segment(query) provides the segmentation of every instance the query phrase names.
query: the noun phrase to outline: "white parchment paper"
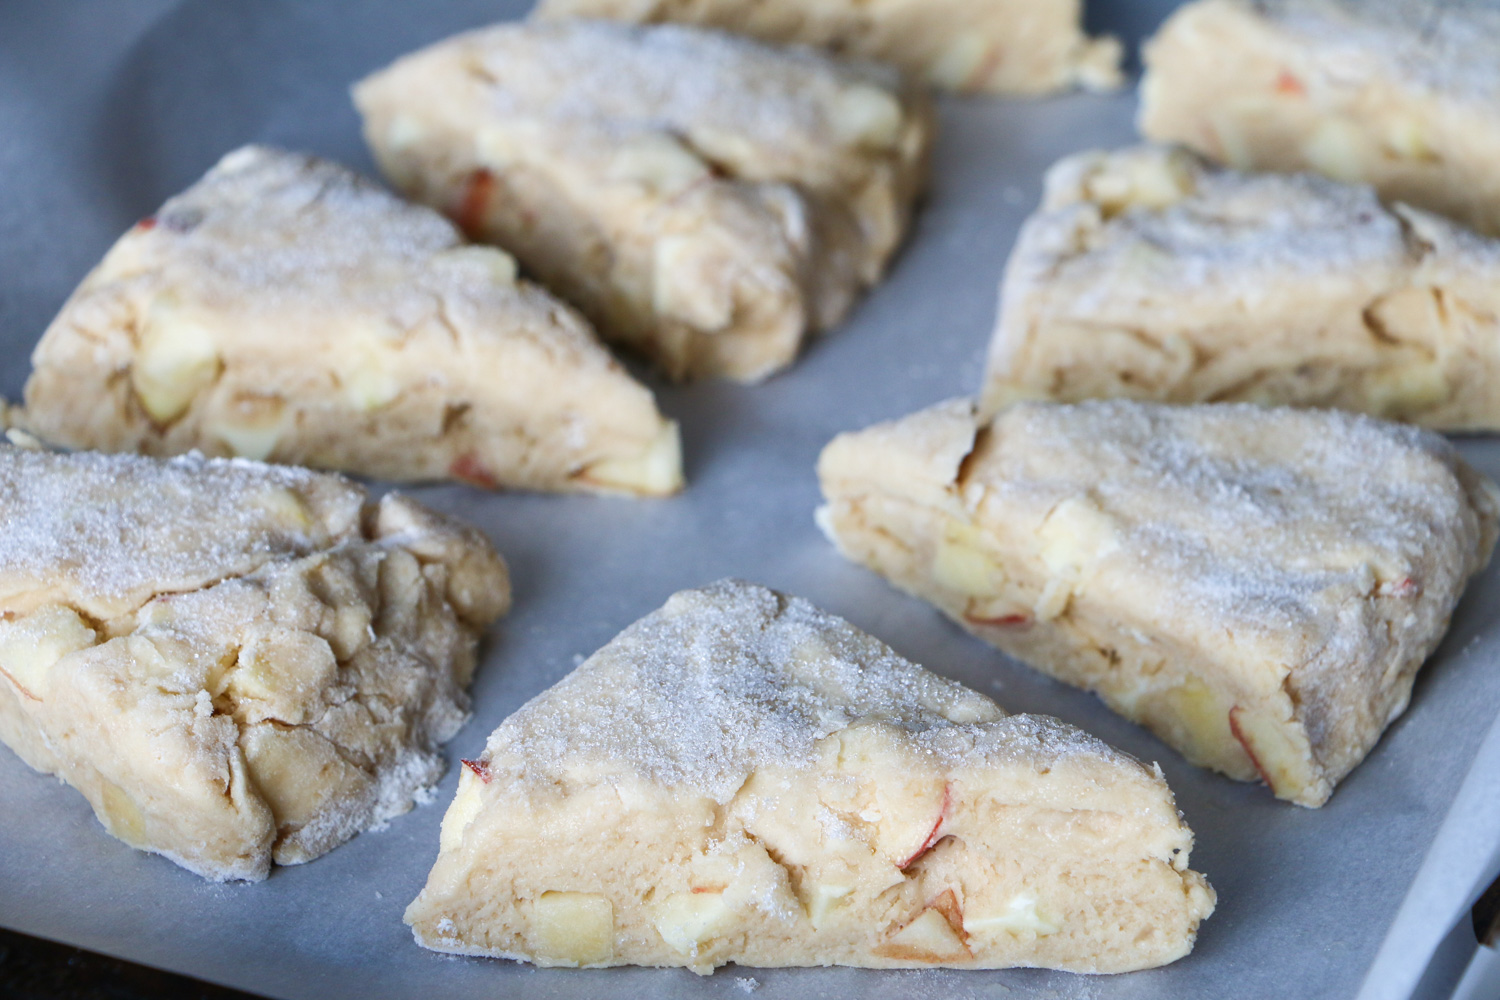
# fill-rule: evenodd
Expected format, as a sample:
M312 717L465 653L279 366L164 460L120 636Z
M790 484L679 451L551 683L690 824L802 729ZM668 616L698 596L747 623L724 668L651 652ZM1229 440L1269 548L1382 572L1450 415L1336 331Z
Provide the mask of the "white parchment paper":
M1409 996L1432 950L1500 863L1499 736L1484 740L1500 710L1500 573L1493 566L1464 599L1446 642L1419 679L1412 707L1322 811L1306 811L1185 764L1176 754L1093 699L1014 664L836 554L813 527L815 455L832 435L977 389L1000 268L1049 162L1070 151L1131 141L1134 97L1128 94L1045 99L945 101L932 194L888 281L791 371L758 388L713 384L659 388L664 409L683 423L691 487L681 497L660 502L490 494L453 486L413 490L423 500L481 525L512 563L516 611L492 631L473 691L476 716L450 745L451 756L473 756L504 717L673 591L732 574L788 590L849 618L918 662L993 695L1011 710L1053 713L1148 761L1160 761L1198 838L1192 865L1208 875L1221 896L1192 956L1166 969L1102 979L1031 970L990 973L724 969L706 980L677 970L540 971L512 963L442 957L416 948L400 918L436 854L439 820L457 779L451 769L434 802L305 866L279 869L262 885L214 885L107 837L80 796L0 750L0 925L281 998L720 996L790 997L1316 998ZM455 31L523 12L520 0L325 0L315 4L273 0L5 0L0 22L0 393L17 398L31 347L64 298L119 233L240 143L259 141L312 150L372 173L345 88L396 55ZM1166 0L1098 0L1097 20L1136 41L1160 21ZM1464 440L1462 451L1490 476L1500 476L1500 441Z

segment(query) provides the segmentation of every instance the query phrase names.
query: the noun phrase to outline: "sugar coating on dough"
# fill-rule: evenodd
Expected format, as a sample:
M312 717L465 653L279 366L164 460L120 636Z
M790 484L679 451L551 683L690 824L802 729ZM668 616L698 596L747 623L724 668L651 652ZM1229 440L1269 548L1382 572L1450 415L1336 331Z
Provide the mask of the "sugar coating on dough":
M1320 806L1406 706L1416 670L1437 645L1468 579L1485 565L1495 541L1500 493L1436 435L1345 413L1260 408L1245 404L1175 407L1126 401L1014 405L989 420L962 399L835 439L819 461L826 504L819 520L841 551L936 605L972 632L1040 670L1096 692L1119 713L1147 726L1193 761L1241 779L1263 778L1280 798Z
M1080 399L1119 396L1175 402L1234 401L1345 408L1445 429L1500 428L1500 241L1479 237L1446 220L1405 206L1383 207L1370 189L1308 174L1249 174L1215 167L1180 147L1146 145L1066 157L1048 171L1043 205L1023 226L1007 266L983 399L990 411L1018 398Z
M510 605L505 565L481 534L393 493L370 503L363 488L334 476L240 460L207 459L195 454L164 461L127 455L63 454L4 447L0 449L0 507L8 527L0 545L0 738L34 768L57 775L83 793L110 834L214 880L265 878L271 864L309 861L357 833L410 809L416 796L445 770L438 748L465 720L477 636Z
M1178 9L1145 48L1140 129L1148 138L1181 142L1243 170L1315 170L1342 181L1371 183L1384 197L1450 216L1482 232L1500 236L1500 180L1491 167L1500 150L1500 10L1482 0L1436 3L1419 0L1269 0L1200 0Z
M842 54L890 62L940 88L964 92L1045 93L1079 85L1097 90L1119 86L1121 47L1114 38L1089 39L1081 30L1082 5L1076 0L899 0L876 5L850 0L545 0L533 12L539 18L608 18L647 23L676 22L741 32L770 42L820 45Z
M231 153L195 184L124 235L66 304L35 350L24 421L45 439L70 446L173 455L188 451L294 462L400 480L456 478L486 486L663 494L682 484L676 427L661 417L650 394L610 356L581 317L537 286L517 279L515 261L497 249L468 245L450 222L329 161L253 145Z
M1118 972L1169 962L1190 950L1198 922L1213 909L1212 890L1187 864L1192 840L1160 775L1080 731L1044 716L1007 716L989 699L919 668L847 623L798 599L740 581L678 593L505 721L465 772L444 823L440 853L424 891L406 912L419 943L434 950L528 960L542 965L683 965L705 974L720 964L993 967L1032 965Z
M862 290L877 281L903 234L923 175L932 128L927 102L888 69L840 62L808 49L779 49L712 31L675 26L638 27L607 22L504 24L460 35L399 60L354 87L367 139L383 171L409 196L450 213L470 234L499 244L594 319L603 334L646 354L673 377L715 375L753 382L791 363L806 333L836 324Z

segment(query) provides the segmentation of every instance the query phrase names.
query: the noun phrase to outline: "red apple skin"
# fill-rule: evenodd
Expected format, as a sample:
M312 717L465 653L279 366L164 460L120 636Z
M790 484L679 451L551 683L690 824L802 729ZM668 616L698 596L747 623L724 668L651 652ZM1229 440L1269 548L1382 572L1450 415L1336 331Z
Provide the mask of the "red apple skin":
M1245 736L1240 728L1238 720L1241 710L1239 706L1234 706L1229 713L1229 723L1232 733L1245 751L1263 782L1275 793L1275 786L1261 762L1255 753L1251 743Z
M488 784L491 779L491 774L487 763L482 760L477 760L461 759L461 763L471 771L483 783Z
M972 625L981 626L1009 628L1014 627L1027 627L1034 623L1031 615L1024 613L1016 613L997 617L989 618L965 615L965 620Z
M481 168L471 173L466 183L459 203L454 214L454 222L469 239L478 241L482 235L490 201L496 185L494 175L487 169Z
M903 871L914 863L937 843L942 837L941 831L947 817L947 811L950 804L950 787L945 785L943 798L938 817L927 837L918 849L902 862L898 863L897 867Z
M497 489L499 485L493 473L479 461L473 453L469 452L459 456L450 464L449 471L454 478L474 486L492 490Z
M1305 96L1307 90L1299 78L1288 71L1282 70L1278 76L1275 87L1277 93L1290 96Z

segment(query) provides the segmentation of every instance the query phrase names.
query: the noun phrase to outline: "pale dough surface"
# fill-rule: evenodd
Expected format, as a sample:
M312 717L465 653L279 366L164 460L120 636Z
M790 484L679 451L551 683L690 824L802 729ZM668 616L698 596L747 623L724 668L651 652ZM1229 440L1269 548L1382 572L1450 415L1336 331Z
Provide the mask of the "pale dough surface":
M400 481L456 478L483 486L661 495L681 487L678 429L659 414L651 394L615 361L580 316L534 284L516 279L515 261L497 249L468 245L450 222L329 161L254 145L231 153L197 183L123 236L72 296L37 346L26 391L27 425L46 440L71 447L170 455L190 451L303 464Z
M777 43L802 43L826 47L840 53L889 62L939 88L963 92L1042 94L1079 86L1104 90L1120 85L1121 45L1113 38L1091 39L1083 33L1081 0L817 0L541 0L534 15L543 18L610 18L638 22L679 22L736 31Z
M1500 430L1500 241L1477 236L1450 221L1403 205L1384 207L1366 185L1347 185L1310 174L1251 174L1215 167L1181 147L1148 145L1069 156L1049 170L1043 205L1022 227L1003 279L999 320L990 351L983 401L990 412L1020 397L1067 401L1119 396L1181 403L1231 401L1343 408L1446 430Z
M677 594L504 722L465 772L443 825L441 851L425 888L406 913L419 943L436 950L562 965L686 966L703 974L728 961L750 966L980 967L1039 966L1114 973L1171 962L1191 950L1199 922L1214 908L1213 891L1188 865L1192 839L1161 773L1052 718L1005 714L991 700L902 659L878 640L799 599L743 582L723 581Z
M602 333L650 357L671 377L720 376L756 381L791 363L807 334L840 321L862 290L878 280L903 235L924 174L933 125L926 101L888 69L845 63L809 49L780 49L717 32L670 25L641 27L610 22L507 23L461 35L398 60L354 87L367 139L385 174L407 195L452 214L469 234L496 243L595 320Z
M56 775L83 793L110 834L213 880L265 878L271 865L309 861L359 832L404 812L445 770L438 748L465 721L477 637L510 603L507 567L482 535L395 493L371 503L362 488L337 476L237 460L50 453L0 446L0 509L7 527L0 541L0 738L34 768Z
M1486 565L1495 541L1500 492L1435 434L1336 411L1265 409L1247 404L1172 406L1118 400L1075 404L1019 403L988 420L959 400L834 439L819 460L825 505L819 522L843 553L939 608L981 638L1050 675L1096 692L1113 710L1148 727L1193 762L1244 780L1263 778L1278 797L1308 806L1320 806L1407 705L1416 672L1441 639L1468 579Z
M1386 200L1397 200L1452 217L1481 232L1500 236L1500 231L1500 70L1500 9L1488 0L1200 0L1178 9L1145 48L1139 126L1148 138L1181 142L1243 170L1315 170L1342 181L1371 183Z

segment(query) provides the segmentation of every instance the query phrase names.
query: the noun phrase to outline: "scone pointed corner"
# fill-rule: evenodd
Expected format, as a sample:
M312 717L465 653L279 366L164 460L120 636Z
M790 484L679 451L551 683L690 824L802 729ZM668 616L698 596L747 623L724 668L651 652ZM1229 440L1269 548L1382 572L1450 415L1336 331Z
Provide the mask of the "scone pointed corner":
M882 643L800 599L738 580L677 593L504 722L490 737L484 756L465 768L442 827L440 851L426 885L404 915L420 945L442 951L516 958L547 966L676 965L705 975L726 962L765 967L839 965L884 968L1041 966L1087 972L1115 972L1161 965L1191 951L1198 924L1213 911L1214 893L1188 863L1193 840L1160 773L1053 718L1006 714L988 698L906 662Z
M932 604L980 638L1058 679L1093 691L1118 713L1146 726L1191 761L1239 780L1261 779L1278 798L1313 808L1322 805L1407 704L1416 672L1439 642L1466 584L1489 560L1497 534L1497 488L1437 435L1348 413L1220 404L1178 407L1114 399L1076 404L1017 402L976 424L952 403L834 439L819 462L824 502L818 520L841 553Z

